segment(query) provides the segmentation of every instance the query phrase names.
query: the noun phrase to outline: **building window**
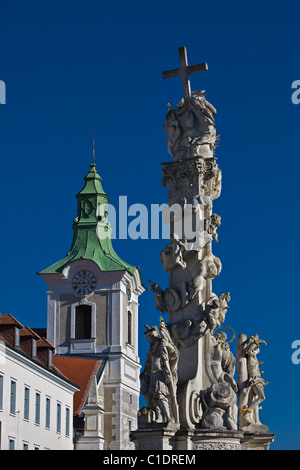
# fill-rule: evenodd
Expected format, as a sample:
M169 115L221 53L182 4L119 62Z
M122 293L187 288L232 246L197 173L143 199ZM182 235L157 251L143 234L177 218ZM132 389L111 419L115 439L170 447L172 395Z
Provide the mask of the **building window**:
M9 450L15 450L15 439L13 438L9 438Z
M59 403L57 403L57 424L56 431L60 433L61 431L61 404Z
M70 434L70 410L67 406L66 408L66 436L69 436Z
M3 407L3 390L4 380L4 376L2 375L0 375L0 408L2 411Z
M76 306L75 315L75 339L90 339L91 337L92 312L92 309L90 305L87 305L84 304Z
M35 424L40 424L40 399L41 397L39 392L36 392L35 410Z
M27 442L23 442L23 450L29 450L29 444Z
M49 368L52 368L52 356L53 358L52 350L49 350Z
M128 311L127 314L127 343L130 345L132 345L132 315L131 311Z
M29 420L29 407L30 393L30 389L26 386L25 385L24 392L24 418L25 420Z
M11 385L10 402L10 413L12 414L16 414L16 382L13 380L11 380Z
M134 395L130 394L129 399L130 405L134 404L133 403L133 396Z
M46 397L46 418L45 422L46 428L50 429L50 398L48 397Z

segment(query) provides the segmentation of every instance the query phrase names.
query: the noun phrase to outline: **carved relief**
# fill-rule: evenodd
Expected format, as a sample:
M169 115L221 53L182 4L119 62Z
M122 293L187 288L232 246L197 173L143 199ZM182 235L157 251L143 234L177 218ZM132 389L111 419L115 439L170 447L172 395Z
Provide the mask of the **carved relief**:
M203 336L208 331L208 327L207 323L204 318L201 311L195 318L176 322L169 324L170 333L176 345L181 348L186 348L191 346Z
M240 450L241 447L239 443L234 444L236 443L217 442L213 442L209 443L205 442L202 442L198 443L194 443L193 446L193 450Z
M214 157L209 159L199 158L188 159L183 161L178 161L168 164L164 164L162 170L163 177L162 182L163 186L169 186L169 205L177 204L190 204L195 205L200 204L211 205L211 201L219 197L221 190L221 186L222 174L216 162L216 158Z

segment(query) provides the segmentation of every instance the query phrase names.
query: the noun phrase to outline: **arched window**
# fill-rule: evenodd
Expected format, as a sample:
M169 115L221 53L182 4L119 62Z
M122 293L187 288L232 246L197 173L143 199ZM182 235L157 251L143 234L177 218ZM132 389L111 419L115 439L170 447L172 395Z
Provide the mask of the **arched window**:
M76 306L75 313L75 339L90 339L91 337L92 312L92 309L90 305L87 305L84 304Z
M131 311L128 311L127 314L127 343L130 345L132 345L132 315Z

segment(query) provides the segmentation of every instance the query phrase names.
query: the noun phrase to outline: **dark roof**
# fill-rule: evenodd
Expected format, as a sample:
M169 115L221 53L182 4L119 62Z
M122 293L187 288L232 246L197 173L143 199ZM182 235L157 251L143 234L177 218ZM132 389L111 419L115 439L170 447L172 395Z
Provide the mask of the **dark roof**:
M35 358L27 352L29 350L23 349L21 340L19 347L16 347L14 343L14 335L8 335L6 332L16 327L19 329L20 334L20 338L31 337L36 340L37 344L37 350L42 349L48 349L54 352L55 348L45 337L41 337L37 334L37 330L34 331L30 328L26 326L25 327L19 322L10 314L0 314L0 340L4 341L5 345L9 348L16 351L23 356L29 358L33 363L37 364L57 376L59 376L64 380L69 383L73 386L78 388L77 384L73 382L66 376L57 369L54 364L50 368L45 362L38 354ZM46 331L45 329L41 329L41 331Z

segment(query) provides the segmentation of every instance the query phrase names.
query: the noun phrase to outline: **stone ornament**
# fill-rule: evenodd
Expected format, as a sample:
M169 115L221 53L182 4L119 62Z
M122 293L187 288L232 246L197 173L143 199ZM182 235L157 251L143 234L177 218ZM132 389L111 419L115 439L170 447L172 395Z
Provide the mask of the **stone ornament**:
M230 451L237 450L241 450L241 446L239 443L235 443L219 442L216 439L216 442L206 443L207 442L195 443L193 445L193 450L209 450L207 451L218 450L224 451L228 450Z
M162 170L162 186L168 186L169 200L169 206L189 204L193 205L202 204L211 208L212 201L216 199L220 196L222 185L222 174L216 162L216 158L205 159L200 157L180 160L170 163L164 163Z

